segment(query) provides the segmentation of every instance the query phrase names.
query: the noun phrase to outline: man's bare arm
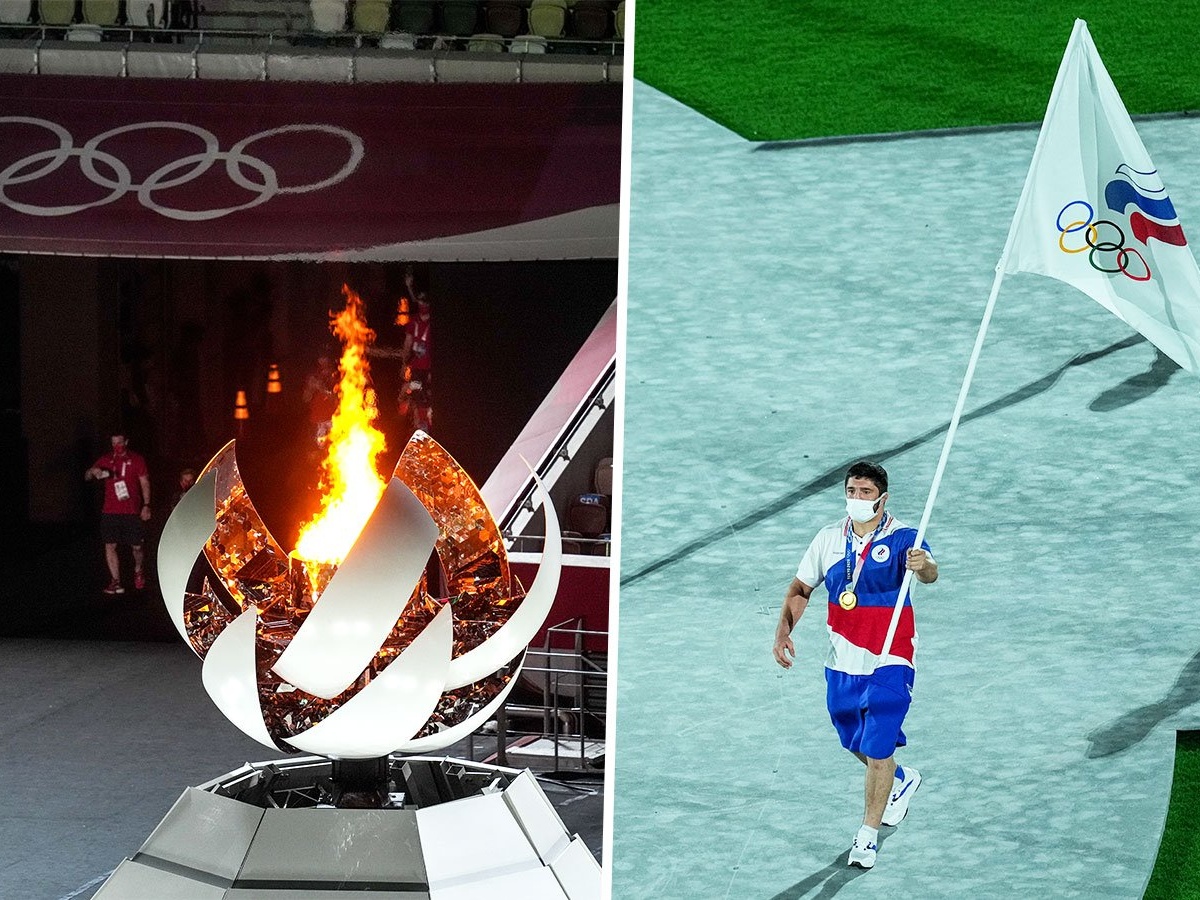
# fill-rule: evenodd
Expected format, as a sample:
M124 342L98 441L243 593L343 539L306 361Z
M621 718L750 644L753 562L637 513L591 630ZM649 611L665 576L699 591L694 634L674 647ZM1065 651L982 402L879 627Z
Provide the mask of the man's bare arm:
M792 666L795 655L795 648L790 635L808 604L813 588L798 579L793 579L787 591L782 606L780 619L777 627L773 651L776 662L786 669Z
M139 478L143 501L143 507L140 512L140 516L144 521L148 521L151 517L150 504L150 480L148 475L141 475Z

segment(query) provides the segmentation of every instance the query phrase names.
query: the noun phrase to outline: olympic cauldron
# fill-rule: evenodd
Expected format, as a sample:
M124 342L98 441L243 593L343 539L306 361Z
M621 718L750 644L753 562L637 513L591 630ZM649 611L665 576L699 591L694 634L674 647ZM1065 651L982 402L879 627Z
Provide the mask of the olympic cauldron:
M557 590L561 561L561 537L552 505L540 482L536 488L546 516L546 542L540 570L525 594L510 572L501 534L470 477L435 440L418 431L406 446L373 512L340 565L308 563L282 551L257 513L239 474L232 441L216 454L165 524L159 551L159 580L172 622L203 661L202 683L221 712L246 734L269 747L347 760L434 751L465 737L496 712L514 684L527 645L546 618ZM447 597L432 597L425 570L434 550L444 571Z
M532 774L480 763L406 755L439 749L467 734L496 711L515 682L526 646L547 615L558 585L562 541L549 496L539 481L535 486L546 516L546 545L539 573L524 596L510 571L500 533L470 478L434 440L419 431L405 448L370 517L340 564L313 564L284 554L262 523L239 475L232 441L215 456L166 522L159 553L160 582L172 620L203 662L202 681L217 706L239 729L267 746L320 755L250 764L185 792L136 854L120 863L95 896L99 900L181 897L217 900L263 896L327 898L333 893L370 891L413 900L481 900L510 896L564 900L600 900L600 869L581 837L570 835ZM424 571L434 550L445 576L448 596L432 598ZM360 783L341 795L324 789L339 780L338 765Z

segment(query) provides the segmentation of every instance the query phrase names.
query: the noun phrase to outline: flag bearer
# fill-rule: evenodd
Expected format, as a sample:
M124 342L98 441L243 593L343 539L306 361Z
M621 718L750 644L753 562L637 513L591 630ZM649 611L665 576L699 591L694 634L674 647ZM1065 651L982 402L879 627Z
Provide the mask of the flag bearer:
M876 857L879 826L898 824L906 815L911 799L922 780L915 767L896 765L893 752L907 743L901 727L911 701L917 640L911 601L907 597L887 659L879 659L906 569L924 584L936 581L939 572L926 543L914 549L916 530L901 523L884 510L888 496L888 475L880 465L860 460L848 469L845 479L847 517L820 530L807 549L785 596L772 652L782 667L790 669L796 654L791 634L817 585L823 582L828 592L827 626L832 645L825 666L828 711L843 746L866 765L864 822L855 837L848 858L849 865L872 868Z

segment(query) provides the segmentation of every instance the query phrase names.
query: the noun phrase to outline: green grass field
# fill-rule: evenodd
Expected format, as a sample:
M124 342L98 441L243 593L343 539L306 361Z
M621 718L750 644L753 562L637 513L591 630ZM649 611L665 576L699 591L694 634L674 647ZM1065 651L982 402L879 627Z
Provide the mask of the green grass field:
M1195 51L1195 35L1200 34L1200 4L1162 2L997 2L965 5L936 0L808 0L639 0L636 10L635 75L752 141L1040 121L1075 18L1083 18L1131 114L1200 109L1200 54Z
M1144 895L1145 900L1181 900L1200 897L1200 831L1195 827L1200 815L1200 732L1178 732L1170 805L1155 867Z
M635 76L750 140L779 140L1040 121L1075 18L1084 18L1101 55L1131 115L1200 110L1200 53L1195 52L1195 35L1200 34L1200 4L1100 2L1001 2L954 6L942 0L811 0L802 4L789 0L639 0L636 11ZM1200 897L1200 732L1179 733L1170 806L1156 865L1144 897L1154 900Z

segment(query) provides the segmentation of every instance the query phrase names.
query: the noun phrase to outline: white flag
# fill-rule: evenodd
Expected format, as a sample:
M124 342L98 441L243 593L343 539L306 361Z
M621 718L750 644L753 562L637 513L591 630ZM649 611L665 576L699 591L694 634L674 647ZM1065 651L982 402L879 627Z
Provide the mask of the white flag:
M1011 245L1004 272L1033 272L1059 279L1083 291L1151 341L1186 370L1200 375L1200 270L1184 236L1177 212L1098 54L1084 21L1077 19L1057 77L1010 235Z

